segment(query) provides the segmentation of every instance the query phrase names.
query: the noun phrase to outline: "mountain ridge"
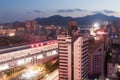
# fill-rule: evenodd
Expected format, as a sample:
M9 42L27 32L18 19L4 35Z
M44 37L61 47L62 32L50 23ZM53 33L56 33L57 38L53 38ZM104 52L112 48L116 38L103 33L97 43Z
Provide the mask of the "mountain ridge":
M47 18L40 18L38 17L33 20L36 20L39 24L44 25L53 25L51 24L56 25L67 25L68 21L72 21L73 20L77 21L78 25L93 24L91 23L97 22L102 23L104 21L109 21L120 20L120 18L118 17L105 15L105 14L98 13L98 14L83 16L85 17L79 17L73 18L69 16L65 17L64 17L60 15L54 15Z

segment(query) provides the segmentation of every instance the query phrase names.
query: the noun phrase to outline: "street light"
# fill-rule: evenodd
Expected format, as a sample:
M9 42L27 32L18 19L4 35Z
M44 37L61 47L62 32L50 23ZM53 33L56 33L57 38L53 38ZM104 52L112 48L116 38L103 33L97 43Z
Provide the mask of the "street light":
M99 27L99 24L98 23L94 23L93 26L95 27Z
M97 23L95 23L93 24L94 30L98 30L100 27L101 26Z

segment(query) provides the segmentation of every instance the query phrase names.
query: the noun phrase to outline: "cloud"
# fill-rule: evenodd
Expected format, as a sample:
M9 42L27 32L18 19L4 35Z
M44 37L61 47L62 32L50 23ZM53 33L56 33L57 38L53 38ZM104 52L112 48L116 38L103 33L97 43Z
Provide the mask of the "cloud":
M43 13L43 11L36 9L28 12L25 13L27 14L38 13Z
M103 13L100 11L92 11L92 13L98 14L99 13Z
M103 12L108 13L117 13L111 10L103 10Z
M78 9L78 8L74 10L77 11L84 12L88 10Z
M37 10L33 10L32 12L37 13L41 13L42 11L35 9Z
M92 11L92 13L97 13L95 14L100 13L108 13L106 14L116 13L116 12L109 10L103 10L101 11Z
M63 9L56 11L60 13L63 12L74 12L74 10L72 9Z
M60 13L64 13L63 12L65 13L74 12L78 11L76 12L83 12L88 10L79 9L77 8L75 9L61 9L56 12Z

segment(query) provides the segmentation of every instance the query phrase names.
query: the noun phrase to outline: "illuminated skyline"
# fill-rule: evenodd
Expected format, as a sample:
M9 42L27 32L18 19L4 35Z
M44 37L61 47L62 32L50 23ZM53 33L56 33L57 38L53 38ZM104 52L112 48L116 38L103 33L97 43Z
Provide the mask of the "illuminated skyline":
M120 5L119 6L120 0L98 0L100 1L96 0L75 0L77 1L69 0L58 0L54 1L48 0L1 0L0 3L0 23L5 22L20 21L24 21L29 19L33 19L37 17L48 17L54 15L70 16L73 17L80 17L85 16L90 14L101 13L109 15L120 16L120 9L119 11Z

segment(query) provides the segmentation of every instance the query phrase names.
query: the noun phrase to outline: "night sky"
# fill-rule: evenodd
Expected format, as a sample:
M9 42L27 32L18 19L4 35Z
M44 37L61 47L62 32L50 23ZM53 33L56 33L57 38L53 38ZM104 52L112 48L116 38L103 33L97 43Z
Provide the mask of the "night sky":
M70 16L73 17L80 17L84 16L98 13L102 13L104 14L118 16L120 17L120 0L0 0L0 23L16 21L24 21L29 19L29 20L33 19L37 17L48 17L54 15Z

